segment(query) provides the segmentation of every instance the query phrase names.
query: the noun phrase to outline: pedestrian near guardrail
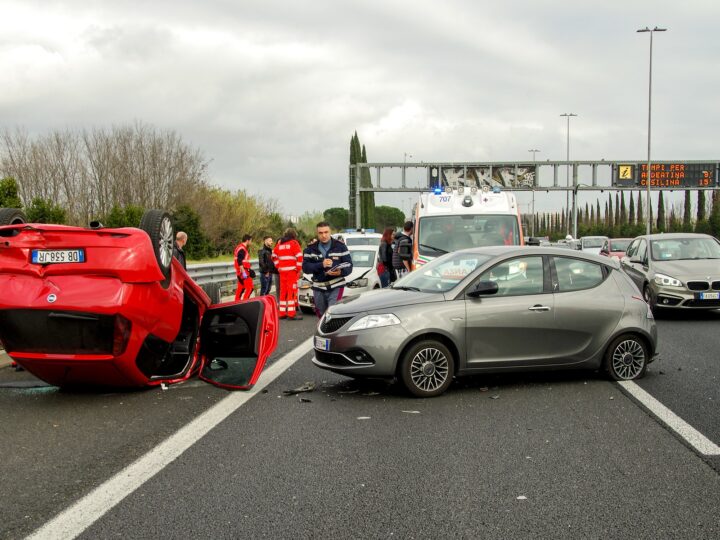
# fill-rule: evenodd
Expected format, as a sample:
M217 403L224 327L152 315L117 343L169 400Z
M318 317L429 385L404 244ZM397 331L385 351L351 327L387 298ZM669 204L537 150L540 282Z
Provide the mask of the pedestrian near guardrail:
M251 267L249 254L249 250L252 243L252 235L247 234L242 237L242 241L237 245L234 251L234 263L238 281L238 284L235 296L235 301L248 299L252 295L253 289L253 280L255 276L255 272Z
M280 287L279 318L287 318L291 320L302 319L302 314L297 311L298 280L302 277L303 253L297 239L297 235L294 229L288 228L273 250L273 261L280 277Z
M260 289L260 295L269 295L272 287L273 276L278 273L272 258L273 239L272 236L265 236L263 239L263 246L258 253L258 261L259 267L261 288Z
M186 233L182 231L178 231L176 235L175 243L173 247L173 256L179 261L183 268L187 269L186 263L186 259L185 254L183 250L184 245L186 245L188 237Z

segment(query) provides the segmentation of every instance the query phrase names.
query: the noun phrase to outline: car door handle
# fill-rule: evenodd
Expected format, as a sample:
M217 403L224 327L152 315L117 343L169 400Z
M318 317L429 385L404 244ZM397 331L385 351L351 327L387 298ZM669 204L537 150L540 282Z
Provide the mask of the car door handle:
M531 311L540 312L546 312L551 310L551 307L548 306L537 305L527 308Z

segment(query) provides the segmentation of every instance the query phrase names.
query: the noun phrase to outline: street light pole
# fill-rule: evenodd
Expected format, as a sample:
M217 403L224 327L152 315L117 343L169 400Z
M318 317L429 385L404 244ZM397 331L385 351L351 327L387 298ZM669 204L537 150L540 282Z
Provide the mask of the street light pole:
M569 232L570 211L569 204L569 192L570 182L569 169L570 135L570 118L578 116L577 114L573 113L564 113L559 116L567 118L567 145L566 162L567 160L566 169L566 182L568 189L566 192L566 209L565 213L566 217L566 236Z
M649 80L648 103L648 153L646 179L647 192L646 203L646 213L647 217L646 234L651 234L651 199L650 195L651 191L651 118L652 78L652 55L653 33L667 31L667 29L655 26L652 30L648 27L636 30L639 33L650 33L649 64Z
M537 178L537 171L535 171L535 178L533 182L532 191L532 211L531 220L532 218L531 225L531 236L535 237L535 208L534 204L535 200L535 181ZM536 153L541 151L537 149L531 149L527 151L533 153L533 163L536 164Z

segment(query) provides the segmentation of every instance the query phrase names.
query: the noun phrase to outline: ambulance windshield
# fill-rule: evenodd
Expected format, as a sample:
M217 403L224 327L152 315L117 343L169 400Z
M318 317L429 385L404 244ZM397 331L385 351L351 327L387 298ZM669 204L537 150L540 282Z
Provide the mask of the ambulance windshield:
M443 216L431 216L421 217L419 221L418 242L418 251L420 255L437 256L442 253L475 247L506 245L520 245L520 233L518 229L517 217L512 215L445 215Z

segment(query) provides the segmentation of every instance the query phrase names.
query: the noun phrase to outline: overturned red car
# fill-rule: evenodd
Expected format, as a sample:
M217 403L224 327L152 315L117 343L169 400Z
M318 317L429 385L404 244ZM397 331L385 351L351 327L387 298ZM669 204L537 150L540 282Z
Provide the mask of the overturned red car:
M10 357L35 376L51 384L63 387L93 385L121 387L151 386L182 381L197 374L202 379L225 388L248 389L255 384L278 339L278 312L274 297L264 296L245 301L220 304L217 286L213 284L205 290L195 283L172 255L174 236L169 214L159 210L148 210L143 217L139 228L105 228L96 222L87 227L26 223L20 210L2 208L0 212L0 339Z

